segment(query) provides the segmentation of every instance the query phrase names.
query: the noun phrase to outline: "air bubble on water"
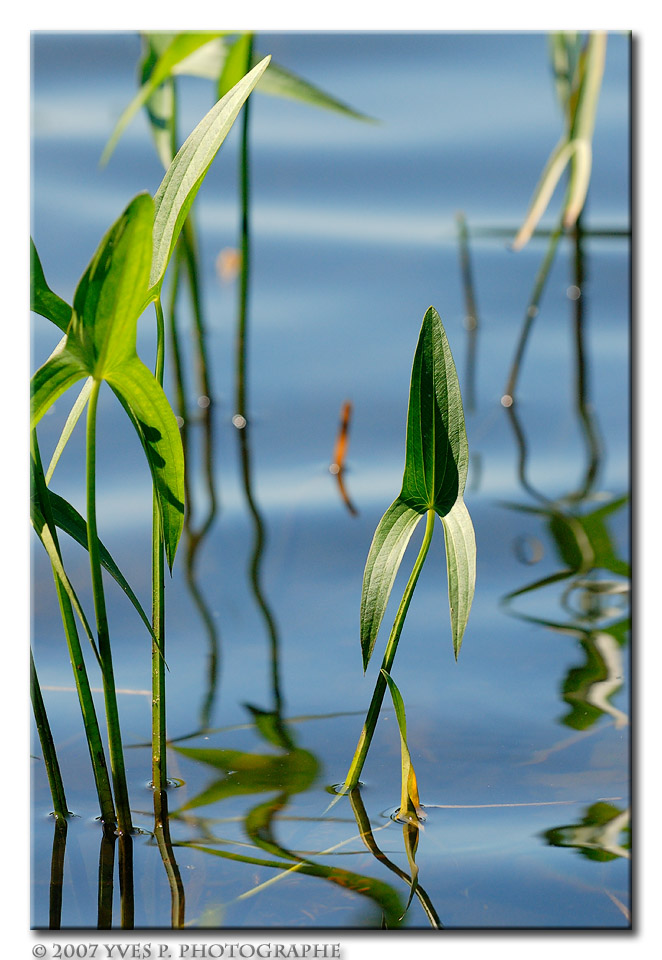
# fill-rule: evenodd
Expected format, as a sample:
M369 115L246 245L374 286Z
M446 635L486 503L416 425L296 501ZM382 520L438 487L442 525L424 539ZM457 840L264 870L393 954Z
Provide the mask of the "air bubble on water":
M211 402L208 396L203 395L197 398L197 402L198 406L202 408L208 408Z
M183 427L185 421L183 420L185 419L180 416L176 416L176 420L177 424L180 429Z
M508 394L504 394L501 398L500 402L503 407L508 408L512 406L513 400L512 396Z
M238 429L244 429L247 423L246 418L239 414L235 414L232 418L232 424Z
M566 293L568 298L572 300L578 300L581 295L581 291L579 287L575 285L570 285L567 289Z
M332 475L336 475L340 473L340 467L337 463L333 463L329 465L329 471Z

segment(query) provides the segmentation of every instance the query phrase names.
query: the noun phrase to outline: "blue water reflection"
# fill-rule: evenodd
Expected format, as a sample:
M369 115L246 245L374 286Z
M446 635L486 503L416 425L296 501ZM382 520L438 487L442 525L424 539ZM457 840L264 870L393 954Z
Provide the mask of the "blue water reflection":
M362 570L375 526L400 487L411 358L424 311L432 302L441 313L464 388L468 345L455 213L466 213L479 318L474 412L466 416L471 462L466 498L478 539L477 592L458 665L453 658L448 620L445 563L439 527L411 607L396 666L422 802L430 807L416 857L422 883L445 927L627 927L630 864L626 855L598 862L549 841L550 832L580 825L598 800L626 811L629 791L629 727L617 721L628 714L628 648L619 646L622 679L591 726L578 730L565 725L564 681L583 664L581 636L549 627L564 620L561 584L520 597L515 610L503 597L560 569L545 517L511 510L510 503L537 506L518 478L518 446L501 399L545 238L536 238L518 255L481 228L517 229L540 171L562 128L543 35L263 34L257 48L380 122L368 125L271 97L254 97L251 121L253 251L248 372L253 493L267 533L260 582L277 628L283 716L298 748L314 755L321 771L311 788L289 796L271 825L283 849L390 884L405 903L408 889L363 846L347 797L324 819L328 786L346 773L377 671L362 675L358 630ZM209 699L209 630L184 575L184 544L168 592L168 734L183 747L261 753L269 750L243 704L274 709L269 639L248 573L253 533L233 416L235 287L220 283L214 265L221 249L238 245L237 135L232 131L196 201L214 423L213 477L220 511L196 559L197 586L220 645L218 688ZM134 34L34 34L32 231L50 287L68 301L102 234L135 192L157 188L162 175L144 116L135 117L105 170L97 162L116 119L133 94L140 41ZM600 433L600 470L582 512L627 493L629 481L629 239L589 235L594 228L629 228L628 39L611 34L595 133L593 178L584 223L584 330L588 399ZM189 816L175 815L171 826L192 923L238 926L380 926L378 907L323 877L296 871L251 898L242 894L275 875L272 868L212 856L202 846L236 851L248 842L245 820L261 797L233 795ZM528 442L527 480L553 502L580 486L589 456L576 405L572 240L562 241L520 373L517 410ZM99 834L84 742L47 558L36 548L33 563L33 644L71 805L80 816L69 827L63 925L94 925ZM145 606L150 595L151 488L138 442L109 390L100 403L100 430L109 442L98 453L100 534ZM123 595L112 602L110 616L135 822L150 831L150 644ZM399 799L399 742L394 714L386 709L366 764L362 797L382 850L406 871L401 828L387 819ZM192 318L182 302L181 347L190 382L191 499L200 518L208 504ZM168 885L155 844L147 834L135 842L135 870L148 894L136 903L136 925L169 925ZM33 925L47 923L51 821L47 783L35 765ZM57 469L52 485L84 513L84 439L79 427ZM354 405L345 481L359 516L347 512L329 470L340 409L347 399ZM170 797L173 811L210 786L209 767L173 750L169 772L187 784ZM180 130L190 130L213 101L209 82L184 80ZM66 396L39 427L46 463L69 410ZM47 321L34 317L33 366L42 362L58 341ZM64 562L86 605L87 556L67 543ZM628 559L628 520L624 509L609 520L615 554ZM155 347L152 316L139 322L138 350L149 364ZM520 540L541 545L537 563L523 562ZM405 924L427 926L420 902L414 899ZM203 701L210 705L206 732L198 736Z

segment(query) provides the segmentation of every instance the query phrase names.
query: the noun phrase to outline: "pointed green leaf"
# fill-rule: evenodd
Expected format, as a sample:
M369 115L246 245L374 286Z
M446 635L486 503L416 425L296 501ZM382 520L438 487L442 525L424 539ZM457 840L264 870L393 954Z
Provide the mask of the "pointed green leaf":
M261 80L257 89L259 93L287 98L316 107L328 109L362 121L375 122L374 119L358 111L283 67L272 61L270 68ZM228 55L229 43L226 39L217 39L201 47L190 56L175 66L172 74L203 77L210 80L216 80L220 75ZM260 57L259 53L253 59L253 65L258 64Z
M100 163L104 166L107 162L124 130L139 109L168 77L176 64L186 58L195 50L222 34L218 33L185 32L176 35L158 59L148 79L121 115L103 152Z
M43 416L56 400L72 385L87 375L88 371L79 348L68 345L68 338L64 337L49 358L34 374L31 381L31 421L30 430L34 429Z
M66 422L51 459L45 478L45 484L49 484L56 466L63 451L87 403L94 382L93 378L89 377L81 390L79 395L72 408Z
M157 295L163 280L165 270L186 217L210 165L246 99L268 66L271 57L266 57L212 108L186 140L168 170L154 198L155 213L153 258L149 283L152 295Z
M273 64L271 69L260 84L258 89L260 93L289 99L315 107L329 110L357 120L369 123L378 123L376 119L356 110L342 101L332 96L316 86L286 69L278 64Z
M57 526L83 547L88 549L87 525L85 520L68 501L49 490L49 497L53 520ZM111 555L103 543L99 541L100 562L103 566L114 579L130 600L152 637L156 640L151 623L137 597Z
M457 661L471 607L475 588L476 564L476 549L474 529L464 501L460 498L447 515L442 517L445 537L450 615L454 653Z
M182 442L177 422L165 394L153 375L135 354L118 367L108 372L107 380L132 420L142 443L150 468L159 502L163 535L167 561L171 571L184 520L184 460Z
M368 555L364 572L360 614L362 657L365 670L371 657L395 578L408 543L422 515L398 498L388 509L382 518L375 532Z
M365 669L371 655L395 577L411 534L420 517L429 510L434 510L442 519L451 517L445 525L453 642L456 655L459 650L474 592L475 576L475 541L470 518L463 501L469 457L461 395L456 370L446 335L438 312L431 306L424 316L412 369L407 426L406 457L401 493L380 522L372 542L364 574L361 608L361 644Z
M412 369L407 426L407 448L402 490L399 497L421 512L431 508L443 517L463 494L468 470L468 448L460 389L454 362L441 320L436 310L430 306L424 317Z
M108 372L136 353L137 321L146 303L147 288L152 250L153 201L149 194L143 193L134 198L103 238L90 264L79 282L74 299L74 311L68 338L78 344L87 364L89 374L97 379L105 378Z
M31 258L31 310L50 320L65 333L71 318L72 309L67 303L54 293L48 287L39 257L35 246L31 238L30 242Z

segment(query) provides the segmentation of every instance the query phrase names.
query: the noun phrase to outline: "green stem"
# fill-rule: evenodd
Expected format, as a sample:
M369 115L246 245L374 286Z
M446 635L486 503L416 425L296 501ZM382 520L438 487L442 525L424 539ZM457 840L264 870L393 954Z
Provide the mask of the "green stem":
M102 676L108 733L111 771L115 793L119 830L125 833L132 832L132 826L120 728L109 632L101 567L96 515L96 415L101 381L95 379L90 395L87 420L86 453L87 531L92 586L97 627L99 652L102 665Z
M73 608L68 595L55 570L53 570L54 578L69 655L81 710L91 760L102 820L107 824L116 824L116 817L105 752L77 628ZM37 497L44 517L49 527L54 545L60 553L56 527L52 514L49 495L45 482L36 431L31 434L32 477L34 485L34 493Z
M399 606L382 662L381 669L390 674L400 637L413 593L430 545L434 526L435 511L430 508L427 512L424 538ZM386 689L387 682L380 670L371 701L357 747L345 781L343 793L358 787L360 775L371 743Z
M156 798L165 790L167 777L166 764L166 712L165 689L165 579L164 572L165 564L160 511L157 493L154 489L153 496L152 558L152 624L155 637L152 641L152 782ZM164 362L164 317L160 298L156 301L157 333L157 350L155 376L160 385L163 386Z
M31 697L36 725L41 745L56 818L66 820L68 810L64 788L54 743L37 675L32 652L31 649L30 654L30 681Z

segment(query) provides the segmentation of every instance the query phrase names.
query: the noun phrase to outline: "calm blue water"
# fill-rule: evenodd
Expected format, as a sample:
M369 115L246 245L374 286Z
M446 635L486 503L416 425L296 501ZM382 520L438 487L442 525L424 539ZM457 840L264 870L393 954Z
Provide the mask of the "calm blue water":
M608 559L630 560L627 505L606 514L593 572L540 587L506 603L507 595L565 569L577 519L613 502L629 489L629 240L622 236L584 236L581 317L566 291L575 281L573 240L562 241L528 345L517 391L516 412L525 447L523 477L517 470L522 447L501 399L546 238L536 238L518 255L485 228L517 230L545 160L561 133L561 123L543 34L264 34L257 37L258 50L380 122L372 125L257 93L251 102L252 264L248 374L252 492L267 534L259 577L276 633L283 712L296 745L314 754L319 769L312 787L286 794L272 827L280 847L317 864L340 868L389 884L405 904L408 887L364 847L347 798L325 816L327 785L343 780L375 681L377 662L362 677L358 630L362 570L376 523L400 489L410 365L423 313L433 303L442 316L463 388L471 462L466 499L477 534L477 591L459 662L454 663L449 628L442 530L437 531L407 619L394 672L406 705L410 749L428 817L416 851L421 883L445 927L622 927L628 925L629 666L622 595L597 595L589 583L627 584ZM237 429L233 428L235 284L220 284L213 265L220 250L238 245L237 130L231 132L196 201L214 433L212 475L220 509L197 555L194 591L185 576L186 536L168 590L168 729L174 741L209 727L181 746L274 753L251 722L246 703L271 711L274 700L269 633L248 576L254 531L241 474ZM50 286L68 302L103 233L139 190L155 191L162 175L144 116L135 117L105 170L97 162L116 119L135 92L140 39L131 34L36 34L33 38L32 232ZM169 772L186 783L171 795L173 841L186 889L186 920L194 926L379 927L376 902L322 877L212 855L209 849L276 861L248 837L247 814L275 795L273 787L180 811L221 775L209 766L172 750ZM33 645L71 808L61 925L95 926L99 827L87 756L48 562L37 544L33 564ZM100 403L99 527L102 538L146 607L150 596L151 492L138 442L109 390ZM583 228L622 232L629 227L628 39L612 34L596 123L593 174ZM127 600L109 587L111 628L123 726L136 824L151 830L149 644ZM387 818L399 802L399 740L393 711L385 708L364 772L363 800L381 850L407 872L401 827ZM185 298L178 318L186 368L193 519L204 521L208 500L193 321ZM136 926L169 926L170 892L157 848L147 832L135 840ZM33 761L34 927L48 925L48 884L52 838L51 803L42 763ZM54 476L53 487L84 512L84 430L78 427ZM479 321L473 371L454 215L466 214ZM354 405L345 484L359 515L348 513L329 470L342 403ZM181 84L180 132L187 135L214 101L210 82L185 78ZM48 460L73 400L67 394L40 426L41 455ZM91 614L85 551L67 543L66 568ZM33 367L44 361L59 339L47 320L34 316ZM151 365L155 338L151 313L139 325L139 353ZM211 687L207 658L213 641L220 651L217 684ZM415 898L403 925L426 927L426 916ZM585 393L578 391L578 357L585 363ZM559 198L542 224L554 225Z

